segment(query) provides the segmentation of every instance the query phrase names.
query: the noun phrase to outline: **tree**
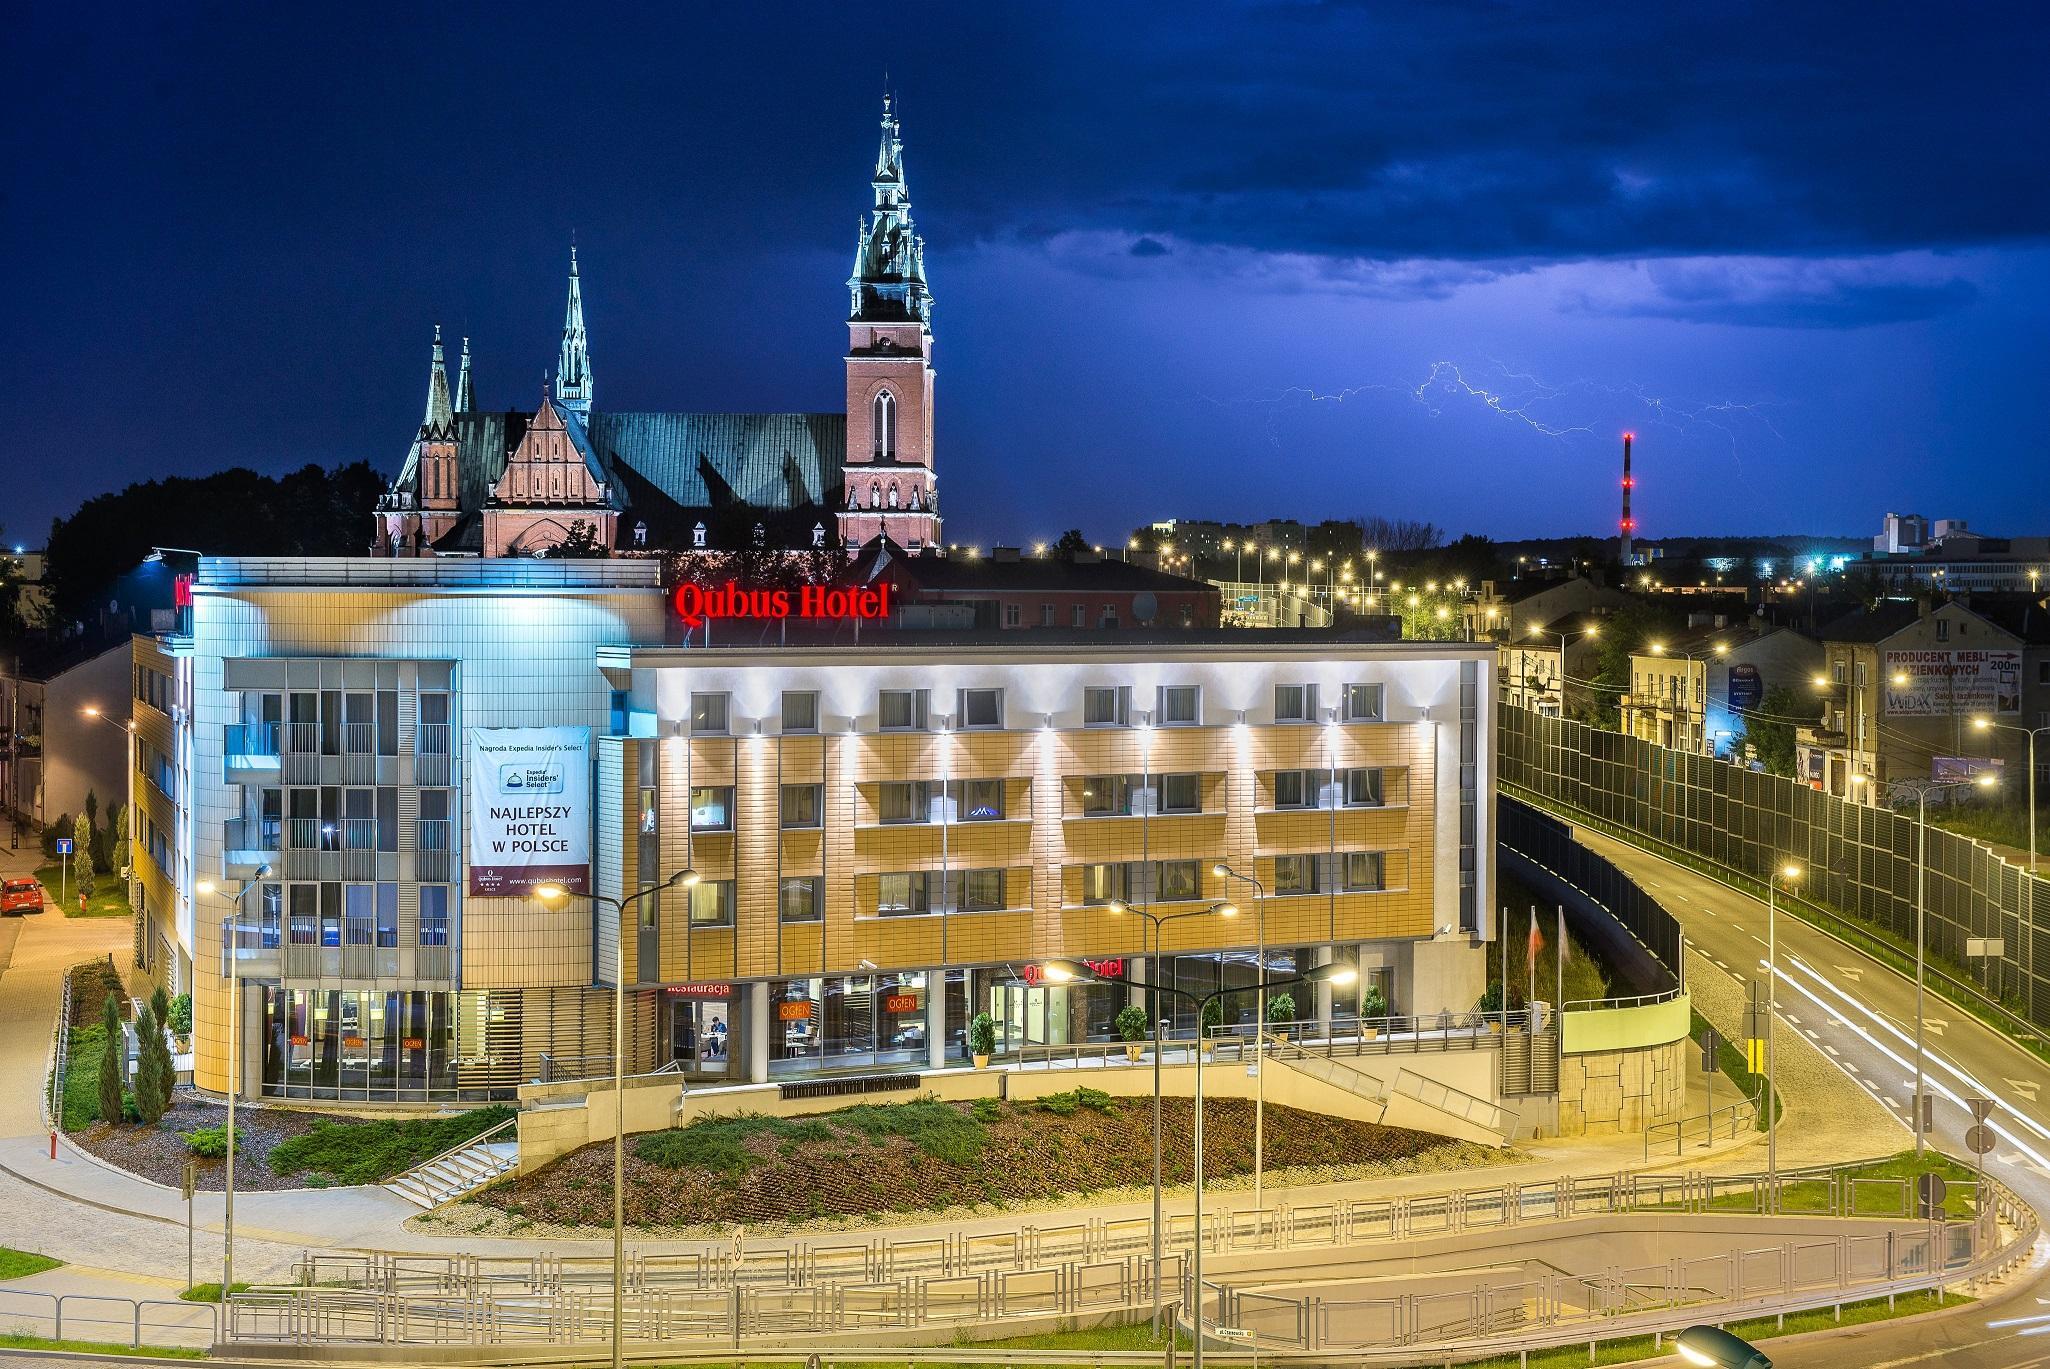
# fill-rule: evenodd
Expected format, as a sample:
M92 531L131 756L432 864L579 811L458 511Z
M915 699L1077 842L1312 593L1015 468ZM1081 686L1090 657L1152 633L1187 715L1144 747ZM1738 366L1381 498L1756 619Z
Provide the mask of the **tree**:
M1574 682L1567 692L1576 718L1607 730L1616 730L1620 722L1620 700L1632 687L1631 655L1649 642L1674 633L1680 622L1672 613L1651 600L1637 598L1602 622L1602 631L1596 646L1594 676L1586 687Z
M173 1015L171 1001L167 991L161 984L153 990L150 1004L158 1029L151 1038L158 1058L159 1089L161 1094L160 1113L168 1111L174 1099L176 1079L176 1070L166 1033L171 1027Z
M124 1118L122 1105L125 1059L125 1044L118 1000L114 994L110 993L104 999L102 1021L104 1037L97 1084L98 1111L101 1119L111 1124L117 1124Z
M1093 548L1080 529L1071 528L1062 533L1053 548L1054 555L1062 559L1072 560L1077 554L1090 552Z
M1437 546L1443 541L1443 531L1432 524L1417 520L1395 520L1377 516L1361 520L1360 525L1365 545L1385 556L1391 553L1424 551Z
M1749 748L1768 773L1786 776L1794 775L1796 759L1795 734L1798 723L1789 720L1805 717L1812 719L1818 712L1818 702L1780 684L1766 691L1756 709L1746 714L1740 742Z
M138 1015L136 1023L138 1042L138 1064L133 1086L133 1093L138 1113L145 1124L153 1125L161 1119L167 1102L164 1074L160 1063L163 1035L158 1019L151 1006L145 1005Z
M110 822L111 835L110 844L110 854L117 870L124 869L133 864L128 848L130 812L127 805L116 805L112 811Z
M610 554L600 539L595 521L578 519L571 522L564 538L554 546L547 549L544 556L549 559L602 559Z
M82 886L95 868L92 853L95 831L90 810L78 814L71 831L74 841L74 863Z

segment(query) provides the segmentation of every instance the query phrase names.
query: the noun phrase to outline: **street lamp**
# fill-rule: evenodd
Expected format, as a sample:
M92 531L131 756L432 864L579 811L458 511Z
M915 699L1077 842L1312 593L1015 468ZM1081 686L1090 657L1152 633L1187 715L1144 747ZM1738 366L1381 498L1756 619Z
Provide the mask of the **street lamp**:
M1150 1014L1154 1025L1153 1074L1153 1202L1152 1225L1153 1297L1153 1331L1158 1336L1161 1307L1159 1272L1163 1261L1162 1114L1162 1058L1164 1047L1161 1015L1156 1010ZM1148 961L1148 979L1157 986L1160 980L1161 931L1165 923L1188 918L1213 915L1228 919L1237 917L1238 908L1227 901L1205 909L1161 915L1114 900L1106 908L1113 915L1136 915L1151 927L1153 949ZM1199 1017L1197 1053L1201 1052ZM1146 955L1145 937L1142 932L1142 955Z
M233 1286L232 1269L234 1170L236 1147L236 1104L240 1085L239 1068L242 1051L242 1034L239 1010L241 907L246 895L272 874L271 866L265 862L257 867L253 878L231 897L233 943L224 935L222 941L230 963L229 1030L229 1064L224 1189L224 1249L220 1300L223 1306ZM213 881L199 881L194 888L200 895L210 896L218 890Z
M1203 1111L1203 1055L1200 1038L1202 1015L1208 1004L1240 989L1221 988L1202 996L1175 987L1161 986L1162 990L1195 1004L1199 1035L1195 1066L1193 1108L1194 1190L1191 1319L1194 1334L1193 1369L1203 1369L1204 1354L1202 1259L1203 1255L1202 1204L1204 1176ZM1257 978L1253 987L1263 1000L1268 991L1299 984L1329 984L1342 987L1358 977L1354 967L1333 963L1311 968L1306 972L1272 980ZM1128 978L1097 975L1085 965L1069 960L1052 960L1044 967L1047 977L1061 983L1084 981L1140 987ZM1153 1277L1158 1282L1158 1266Z
M687 867L674 872L666 881L645 886L622 900L595 893L570 891L560 883L549 882L534 887L533 894L548 906L563 905L573 898L611 907L615 913L614 1019L612 1048L615 1102L613 1209L613 1279L611 1363L617 1369L622 1363L624 1275L623 1228L623 1140L625 1128L624 1087L624 933L628 908L665 889L678 886L689 888L701 881L697 871Z
M1768 881L1768 947L1767 966L1768 996L1766 1030L1766 1080L1765 1101L1768 1123L1768 1191L1775 1210L1778 1203L1776 1151L1777 1096L1776 1091L1776 980L1777 976L1776 925L1777 892L1783 879L1791 887L1805 873L1799 865L1789 862L1775 869Z
M1255 1154L1254 1163L1254 1199L1256 1207L1261 1206L1264 1166L1264 1070L1266 993L1262 992L1256 998L1256 1031L1253 1070L1256 1081ZM1211 869L1215 877L1249 884L1253 887L1256 928L1257 978L1264 978L1268 971L1265 956L1264 919L1265 888L1257 878L1237 873L1224 862L1216 862ZM1199 1017L1197 1026L1200 1050L1201 1021Z
M1683 1360L1702 1369L1771 1369L1771 1360L1748 1342L1719 1327L1708 1325L1696 1325L1681 1332L1675 1339L1675 1348Z
M1916 794L1918 808L1916 869L1915 946L1916 1024L1915 1042L1916 1064L1911 1116L1918 1161L1924 1152L1923 1105L1925 1086L1924 959L1926 911L1927 835L1927 800L1930 792L1970 784L1990 789L1996 781L1991 771L1967 778L1922 780L1906 779L1880 783L1879 792L1889 800L1896 791ZM1851 776L1853 784L1874 783L1861 773Z
M2039 735L2050 731L2050 726L2032 728L1996 722L1989 717L1981 716L1973 719L1973 728L1982 731L2009 731L2022 734L2026 740L2027 786L2027 818L2030 880L2024 915L2026 984L2028 1014L2033 1019L2034 976L2033 971L2033 907L2038 868L2036 779L2037 775L2036 740Z

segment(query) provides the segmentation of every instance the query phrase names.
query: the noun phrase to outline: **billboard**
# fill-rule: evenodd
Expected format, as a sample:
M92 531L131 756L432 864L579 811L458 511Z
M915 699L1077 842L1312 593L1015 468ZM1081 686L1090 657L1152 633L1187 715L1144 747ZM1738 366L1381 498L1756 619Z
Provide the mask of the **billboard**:
M1912 717L1947 717L1955 713L2013 715L2021 710L2022 652L2015 650L1929 649L1884 652L1884 712L1890 715Z
M542 728L471 729L467 776L470 799L469 893L484 896L526 895L538 884L553 882L574 893L590 891L591 773L591 731L585 727L546 727Z

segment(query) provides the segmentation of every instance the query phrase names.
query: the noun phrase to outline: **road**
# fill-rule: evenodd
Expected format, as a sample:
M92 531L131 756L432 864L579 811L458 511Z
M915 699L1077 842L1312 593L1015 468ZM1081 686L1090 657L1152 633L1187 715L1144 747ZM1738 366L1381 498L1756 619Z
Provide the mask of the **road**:
M1785 913L1778 918L1780 1029L1802 1034L1901 1120L1908 1118L1914 1089L1914 981ZM1994 1101L1990 1124L1999 1143L1987 1159L1987 1168L2041 1213L2050 1213L2050 1100L2042 1097L2050 1068L2011 1040L1930 992L1925 1000L1926 1072L1934 1103L1932 1143L1954 1155L1965 1156L1964 1133L1973 1120L1963 1101L1977 1095ZM1999 1369L2050 1366L2050 1269L2045 1269L2046 1245L2039 1242L2034 1270L1988 1301L1951 1315L1774 1342L1767 1348L1775 1363L1788 1369L1903 1369L1912 1365ZM1679 918L1689 944L1724 971L1757 981L1763 995L1769 912L1764 903L1625 843L1585 829L1575 829L1575 838L1620 867ZM1876 1139L1876 1149L1912 1143L1909 1132Z

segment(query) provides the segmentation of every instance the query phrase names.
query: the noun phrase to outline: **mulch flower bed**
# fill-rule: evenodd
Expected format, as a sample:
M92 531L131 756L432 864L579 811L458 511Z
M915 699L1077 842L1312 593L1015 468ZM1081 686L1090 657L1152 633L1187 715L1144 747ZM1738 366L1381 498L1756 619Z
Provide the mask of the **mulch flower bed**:
M101 1122L68 1134L74 1143L124 1170L169 1186L179 1186L186 1161L194 1160L198 1166L197 1181L201 1191L219 1191L225 1188L225 1160L192 1157L185 1137L199 1128L224 1125L228 1117L225 1105L202 1100L181 1092L156 1127L131 1122L113 1127ZM239 1134L236 1155L236 1186L239 1191L269 1191L305 1187L305 1175L276 1176L267 1162L270 1151L286 1139L310 1132L317 1123L337 1119L269 1108L237 1106L236 1119Z

